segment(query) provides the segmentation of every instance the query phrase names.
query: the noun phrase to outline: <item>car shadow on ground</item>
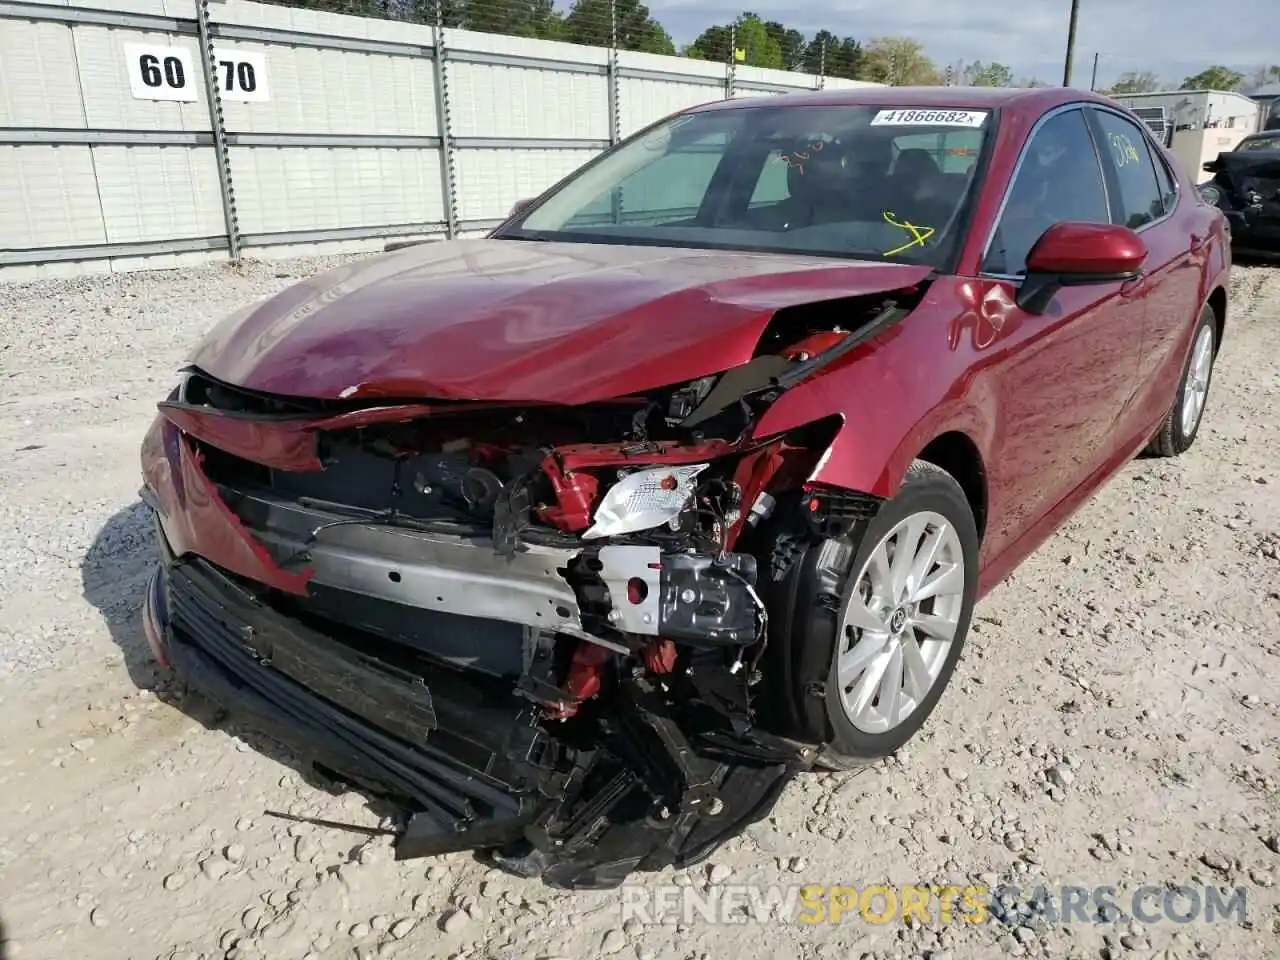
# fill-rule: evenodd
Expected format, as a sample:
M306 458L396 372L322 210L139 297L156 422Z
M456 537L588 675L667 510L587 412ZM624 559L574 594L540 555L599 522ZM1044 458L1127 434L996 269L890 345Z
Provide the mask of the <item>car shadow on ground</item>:
M147 585L156 563L155 526L151 509L138 500L108 518L81 561L82 596L98 610L121 654L130 680L138 689L151 691L163 702L204 726L237 737L257 752L296 773L307 785L336 797L353 789L364 798L367 808L381 820L399 813L398 809L355 787L337 782L321 773L293 748L238 722L236 718L158 665L149 648L142 625L142 611ZM262 812L245 810L247 816Z

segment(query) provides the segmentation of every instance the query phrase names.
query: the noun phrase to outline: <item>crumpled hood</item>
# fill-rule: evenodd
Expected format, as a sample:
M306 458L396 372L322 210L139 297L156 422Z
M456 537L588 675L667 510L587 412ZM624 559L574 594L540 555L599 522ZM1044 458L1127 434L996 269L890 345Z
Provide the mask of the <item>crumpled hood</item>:
M257 391L322 399L376 397L583 403L633 393L720 372L749 360L770 317L780 308L815 301L886 292L916 285L932 272L924 266L807 257L638 246L570 244L486 239L425 244L349 264L305 281L223 320L197 349L190 362L217 379Z

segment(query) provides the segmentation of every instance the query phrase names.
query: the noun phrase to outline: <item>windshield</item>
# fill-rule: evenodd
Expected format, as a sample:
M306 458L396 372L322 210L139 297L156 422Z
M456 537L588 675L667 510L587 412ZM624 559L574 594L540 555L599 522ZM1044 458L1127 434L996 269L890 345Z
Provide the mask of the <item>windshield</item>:
M1243 140L1236 148L1237 152L1244 151L1280 151L1280 137L1262 137L1258 138L1252 138Z
M635 243L870 258L942 266L958 243L984 143L992 126L989 112L977 110L763 105L701 112L668 118L588 165L497 234L503 238L599 243Z

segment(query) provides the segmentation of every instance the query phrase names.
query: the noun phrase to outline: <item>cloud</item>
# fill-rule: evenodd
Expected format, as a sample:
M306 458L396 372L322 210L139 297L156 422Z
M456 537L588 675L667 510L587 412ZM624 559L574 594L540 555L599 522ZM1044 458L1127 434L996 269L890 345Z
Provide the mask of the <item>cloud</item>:
M681 44L692 41L707 25L730 22L745 6L765 19L775 19L810 35L821 28L861 40L891 34L911 36L924 44L930 56L939 64L978 60L1006 62L1018 76L1034 76L1051 83L1061 82L1071 0L973 0L944 6L932 0L895 0L891 4L869 0L809 0L802 4L780 0L647 0L651 12ZM1273 0L1215 0L1211 8L1191 0L1082 0L1077 32L1074 84L1087 87L1094 53L1099 53L1099 83L1106 86L1124 71L1154 71L1171 86L1216 62L1244 71L1280 60L1272 29L1280 17Z

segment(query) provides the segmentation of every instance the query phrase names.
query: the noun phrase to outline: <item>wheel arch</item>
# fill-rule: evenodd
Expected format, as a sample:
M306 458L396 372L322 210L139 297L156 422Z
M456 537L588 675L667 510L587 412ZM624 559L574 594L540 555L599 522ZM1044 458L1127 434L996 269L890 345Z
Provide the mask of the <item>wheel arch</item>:
M1213 310L1215 317L1215 354L1220 350L1223 340L1228 304L1227 290L1220 284L1212 290L1207 299L1207 305Z
M986 469L978 446L968 434L959 430L950 430L935 437L918 453L916 459L923 460L945 471L957 481L963 491L973 513L980 542L984 538L988 514L988 485Z

